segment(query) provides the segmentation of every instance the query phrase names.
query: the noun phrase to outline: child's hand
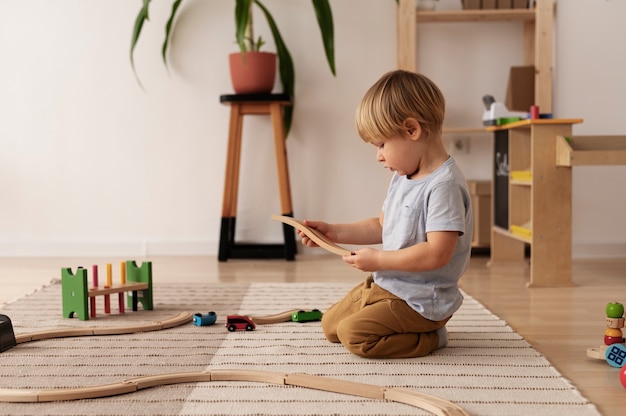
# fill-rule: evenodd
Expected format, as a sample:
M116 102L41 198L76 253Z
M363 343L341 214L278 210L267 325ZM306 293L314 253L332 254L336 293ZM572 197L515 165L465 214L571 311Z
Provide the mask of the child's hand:
M316 230L327 237L332 241L335 241L332 234L330 224L320 221L314 221L304 220L303 223L308 227ZM297 232L300 237L303 244L308 247L319 247L317 243L312 240L301 231L297 229Z
M353 252L355 253L351 255L347 255L342 257L343 261L355 268L362 271L367 272L372 272L376 271L380 269L379 265L380 263L379 258L382 251L371 248L364 248Z

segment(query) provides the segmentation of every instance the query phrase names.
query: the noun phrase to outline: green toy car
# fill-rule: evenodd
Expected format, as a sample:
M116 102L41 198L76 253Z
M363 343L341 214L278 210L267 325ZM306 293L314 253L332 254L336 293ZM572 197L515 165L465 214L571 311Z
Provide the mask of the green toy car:
M298 322L317 321L321 320L322 316L322 312L318 309L314 309L309 311L300 310L300 311L292 313L291 318L292 322Z

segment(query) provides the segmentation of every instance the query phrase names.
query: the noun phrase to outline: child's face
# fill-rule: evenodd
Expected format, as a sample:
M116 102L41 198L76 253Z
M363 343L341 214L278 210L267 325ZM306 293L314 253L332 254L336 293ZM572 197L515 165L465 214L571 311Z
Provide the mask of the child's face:
M417 169L419 157L416 152L417 148L416 143L408 134L402 134L393 136L382 141L372 141L372 143L377 149L377 160L385 165L383 166L393 172L397 172L400 175L409 175L414 173Z

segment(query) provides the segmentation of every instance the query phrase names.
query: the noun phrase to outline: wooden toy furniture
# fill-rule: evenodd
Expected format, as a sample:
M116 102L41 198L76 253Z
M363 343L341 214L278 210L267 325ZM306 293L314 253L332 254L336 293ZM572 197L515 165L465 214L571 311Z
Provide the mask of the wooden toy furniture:
M284 128L282 115L284 106L291 104L291 98L286 94L238 94L234 95L221 95L220 102L231 107L223 202L218 260L225 261L229 258L279 258L283 257L287 260L294 260L296 251L295 234L292 228L287 225L283 225L284 244L247 244L235 242L235 235L240 164L243 118L247 115L269 115L272 122L280 196L281 214L287 216L293 216Z
M534 119L521 121L498 127L486 128L494 133L493 201L491 263L525 261L525 249L528 244L531 250L529 287L571 285L572 255L572 166L591 165L626 165L626 136L572 136L572 124L581 123L582 119Z
M494 132L493 207L492 214L491 263L524 261L526 245L531 247L529 287L571 285L572 231L572 179L571 170L559 168L556 163L556 136L571 136L572 124L581 123L581 119L533 119L513 123L498 127L490 127L486 129Z

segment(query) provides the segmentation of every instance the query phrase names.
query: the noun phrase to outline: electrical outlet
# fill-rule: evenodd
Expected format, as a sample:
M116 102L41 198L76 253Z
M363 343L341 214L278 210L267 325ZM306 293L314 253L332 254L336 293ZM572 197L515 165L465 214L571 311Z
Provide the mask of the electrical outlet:
M459 137L454 137L452 140L452 152L455 154L469 154L470 150L470 148L469 137L463 136L457 136Z

